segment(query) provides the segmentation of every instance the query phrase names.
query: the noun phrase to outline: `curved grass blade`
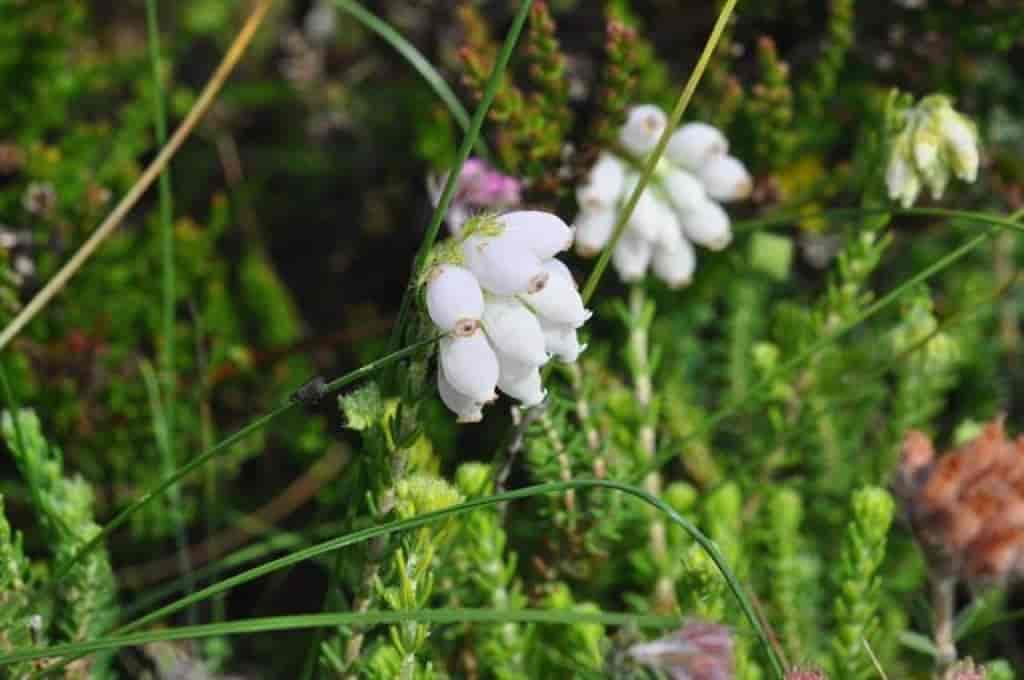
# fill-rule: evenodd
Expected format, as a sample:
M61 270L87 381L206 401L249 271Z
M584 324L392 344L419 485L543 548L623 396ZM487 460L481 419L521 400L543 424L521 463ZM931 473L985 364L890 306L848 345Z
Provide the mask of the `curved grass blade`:
M386 22L378 17L354 0L333 0L335 5L349 14L369 30L375 33L391 45L422 77L447 107L452 116L467 135L470 131L471 123L469 115L445 80L431 63L407 40ZM478 137L476 141L477 153L486 158L490 158L490 153L484 141Z
M120 628L118 634L127 633L237 586L298 563L371 539L419 527L448 518L460 516L476 509L505 502L576 489L603 488L632 496L657 509L690 535L710 557L722 575L760 641L777 677L783 678L783 666L748 596L715 544L664 501L642 489L615 481L578 479L537 485L469 501L462 504L416 517L367 528L321 543L255 567L211 585L148 614ZM0 665L13 662L7 657L0 657Z

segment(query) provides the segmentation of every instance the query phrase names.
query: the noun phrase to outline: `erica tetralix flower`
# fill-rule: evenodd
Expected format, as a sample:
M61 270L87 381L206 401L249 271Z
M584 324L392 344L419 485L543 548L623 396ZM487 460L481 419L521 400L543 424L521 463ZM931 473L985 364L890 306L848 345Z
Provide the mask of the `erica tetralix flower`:
M670 136L664 157L660 159L650 180L638 197L612 254L612 263L623 282L641 281L650 270L671 288L678 288L691 283L697 264L696 245L715 251L725 248L732 240L730 217L718 203L743 200L752 193L753 179L741 161L728 155L728 141L720 130L705 123L693 122L682 125ZM594 256L610 242L625 205L641 179L634 170L655 147L667 124L667 116L655 106L643 105L631 109L620 132L618 150L602 152L584 180L577 188L576 196L580 211L575 220L577 252L584 257Z
M941 198L950 179L954 176L970 184L976 180L979 166L979 138L974 122L954 109L948 97L933 94L924 97L914 106L907 104L894 113L894 133L889 140L889 158L886 174L886 184L891 199L896 200L906 209L914 204L923 188L927 187L935 200Z
M975 582L1005 583L1024 576L1024 436L1014 440L1007 438L1001 417L986 425L980 435L940 457L936 457L931 440L920 432L912 431L905 436L901 464L897 476L897 487L917 538L935 570Z
M540 369L552 356L567 362L575 361L584 348L578 341L577 331L592 314L586 309L569 268L554 256L572 245L574 231L555 215L540 211L517 211L498 216L484 215L469 219L454 241L438 245L433 263L423 280L425 309L438 330L446 334L441 341L439 352L438 391L444 404L457 415L459 422L475 422L481 420L483 406L497 398L497 389L528 407L541 403L545 396Z

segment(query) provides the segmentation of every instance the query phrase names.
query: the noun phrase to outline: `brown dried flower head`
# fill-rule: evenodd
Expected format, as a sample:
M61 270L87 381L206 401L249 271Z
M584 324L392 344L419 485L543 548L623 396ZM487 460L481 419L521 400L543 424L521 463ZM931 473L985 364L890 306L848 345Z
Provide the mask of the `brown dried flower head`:
M787 671L785 675L785 680L827 680L828 676L822 670L815 669L800 668L796 667Z
M931 440L921 432L909 431L904 440L902 461L898 473L897 486L917 538L933 563L933 568L975 582L1003 584L1024 574L1024 436L1014 440L1007 438L1001 417L986 425L978 437L937 458Z

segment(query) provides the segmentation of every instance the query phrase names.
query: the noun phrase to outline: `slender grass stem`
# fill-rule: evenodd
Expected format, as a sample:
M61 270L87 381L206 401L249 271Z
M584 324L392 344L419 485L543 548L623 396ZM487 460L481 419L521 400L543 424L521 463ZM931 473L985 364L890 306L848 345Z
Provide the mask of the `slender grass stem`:
M229 76L241 59L272 4L274 0L260 0L186 117L157 155L107 217L75 253L0 333L0 349L6 347L21 330L58 294L99 247L112 233L150 187L180 148L210 107Z
M176 339L175 334L176 284L172 188L169 161L159 175L158 186L159 217L161 237L162 304L162 328L163 342L160 354L160 377L155 394L150 394L151 407L160 409L159 418L154 412L154 433L158 435L157 443L162 455L162 463L165 473L172 472L176 464ZM167 117L161 71L161 52L157 0L146 0L147 37L153 78L152 91L154 126L157 142L162 148L167 142ZM180 489L176 485L172 490L176 543L179 561L187 579L191 571L183 515L176 509L180 508ZM194 623L194 611L190 611L190 623ZM188 591L192 591L192 584L187 581Z

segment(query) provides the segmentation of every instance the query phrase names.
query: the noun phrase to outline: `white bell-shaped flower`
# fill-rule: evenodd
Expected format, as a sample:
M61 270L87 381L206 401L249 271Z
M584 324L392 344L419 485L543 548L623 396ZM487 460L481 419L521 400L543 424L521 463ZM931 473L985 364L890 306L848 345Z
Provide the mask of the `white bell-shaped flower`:
M428 314L436 326L443 332L454 332L458 334L469 334L482 317L484 310L484 297L477 279L468 269L453 264L439 264L429 274L425 295Z
M498 387L502 392L519 401L523 407L531 407L540 404L546 396L546 392L543 388L541 373L539 368L535 366L522 373L516 372L506 372L503 364L498 383Z
M576 328L571 325L553 323L541 318L542 327L544 331L547 351L562 361L569 363L574 363L585 349L586 345L579 344Z
M655 105L642 105L631 108L627 114L627 120L620 131L619 140L622 145L628 152L640 156L644 156L654 149L658 140L665 130L667 123L667 117L664 111Z
M446 336L441 339L439 352L441 368L448 383L458 392L476 402L486 403L494 399L499 372L498 359L482 329L478 329L474 334L463 336Z
M539 315L545 319L553 322L567 324L577 328L583 325L592 313L584 307L581 295L571 278L567 278L554 266L547 262L544 269L549 275L547 283L541 290L522 296L523 301Z
M549 356L545 349L545 340L539 319L522 302L513 297L488 297L482 320L484 330L493 347L500 357L505 356L535 366L542 365L548 360Z
M584 211L610 210L618 201L622 192L625 180L626 170L624 163L612 154L604 152L600 156L588 175L586 182L577 188L576 194L578 203Z
M728 214L716 203L712 201L706 201L690 212L682 216L682 225L684 234L690 241L714 251L722 250L731 242L732 236Z
M727 154L729 146L726 138L723 133L713 126L702 122L691 122L681 126L670 137L665 154L666 158L676 164L692 172L696 172L715 157Z
M657 248L653 257L652 266L653 272L671 288L681 288L691 283L696 267L696 254L692 245L685 238L680 238L677 245L674 249L662 248Z
M569 248L573 241L573 232L565 222L554 214L542 211L524 210L506 213L498 219L506 226L502 236L512 239L541 259L546 260Z
M661 180L666 192L673 206L680 214L685 214L709 199L703 185L699 179L687 171L672 167L663 172Z
M886 182L889 195L891 199L899 201L903 208L908 208L914 204L921 190L921 182L915 169L900 150L894 150L887 167L886 176Z
M608 242L612 236L617 217L617 213L610 209L593 212L584 211L578 215L574 224L575 230L575 242L576 252L582 256L591 256L597 254Z
M749 173L741 161L731 156L725 155L718 155L708 161L701 167L699 172L701 181L709 196L719 201L727 202L745 199L749 197L753 188L753 182Z
M965 117L950 107L939 114L939 127L949 149L951 158L951 165L957 177L966 182L974 182L977 178L979 163L978 134L972 123Z
M652 241L627 231L619 240L612 254L612 263L622 280L628 283L641 280L649 267L652 256Z
M492 236L481 234L475 234L463 241L462 250L466 265L476 277L482 288L494 294L507 296L536 291L542 289L546 283L548 275L543 268L541 258L525 247L514 237L503 234Z
M443 370L438 369L437 375L438 391L443 403L456 414L458 423L472 423L482 421L482 411L483 403L476 401L457 391L445 378Z

